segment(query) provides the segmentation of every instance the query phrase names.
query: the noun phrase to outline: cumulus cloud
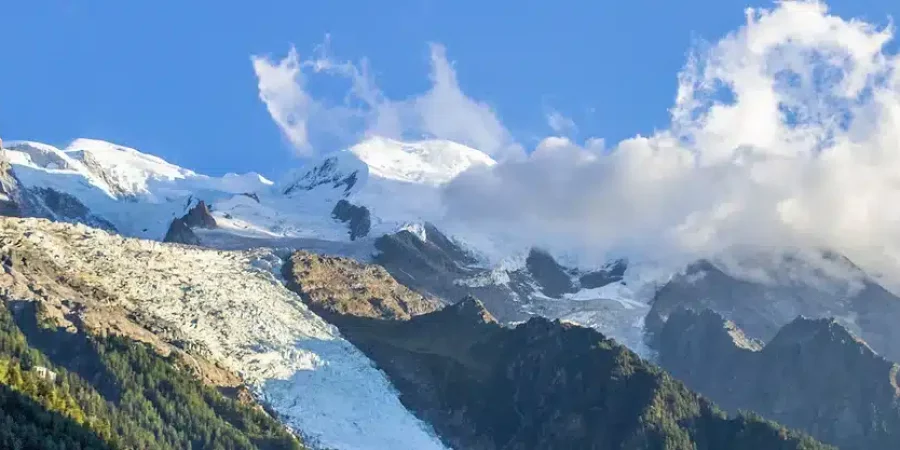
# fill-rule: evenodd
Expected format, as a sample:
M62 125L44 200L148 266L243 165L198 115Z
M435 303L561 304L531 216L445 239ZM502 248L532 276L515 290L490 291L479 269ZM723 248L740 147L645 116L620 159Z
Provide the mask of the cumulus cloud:
M259 83L260 97L275 122L301 155L308 156L325 149L318 148L316 134L331 138L338 146L352 144L365 135L378 135L400 139L438 138L450 140L472 146L490 154L503 157L521 156L521 150L490 106L469 97L462 91L452 64L447 58L445 48L438 44L430 44L431 89L408 99L392 100L383 94L370 74L367 61L354 62L337 60L329 51L329 38L316 48L311 58L302 61L293 47L284 59L276 62L267 57L253 56L252 61ZM314 98L308 85L312 75L323 75L348 81L350 85L342 101L329 103L324 99Z
M563 253L574 250L601 258L620 256L687 262L741 248L825 248L839 251L869 268L900 275L900 135L900 58L885 49L893 30L831 15L823 3L791 0L769 9L748 9L745 25L717 42L697 48L680 74L676 101L671 110L671 126L652 135L631 137L608 148L599 139L580 144L559 138L544 141L526 158L463 174L446 187L444 198L450 215L466 226L504 237L504 242L538 244Z

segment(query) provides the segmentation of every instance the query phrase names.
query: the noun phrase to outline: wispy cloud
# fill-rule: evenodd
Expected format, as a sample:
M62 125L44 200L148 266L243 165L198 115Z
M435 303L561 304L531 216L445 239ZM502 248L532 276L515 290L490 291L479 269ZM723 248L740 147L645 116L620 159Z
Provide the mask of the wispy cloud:
M551 110L546 115L547 124L554 133L558 136L571 136L577 133L578 128L572 119L555 110Z
M275 62L266 57L252 56L253 67L258 79L259 96L268 109L269 114L287 138L300 154L309 154L313 151L310 145L307 123L311 114L315 108L315 102L305 90L305 78L302 71L298 54L295 49L291 48L287 56L282 60Z
M469 97L460 88L453 65L447 58L445 48L438 44L430 44L431 89L408 99L392 100L385 97L370 74L366 59L357 63L337 60L329 51L328 39L315 49L312 58L302 61L293 47L284 59L276 62L267 57L254 56L252 60L259 83L260 97L275 122L302 156L316 153L315 133L325 134L349 145L368 133L397 138L434 138L451 140L469 145L494 155L517 155L522 152L490 106ZM341 103L329 105L323 100L314 98L308 89L309 79L314 73L349 80L350 87Z

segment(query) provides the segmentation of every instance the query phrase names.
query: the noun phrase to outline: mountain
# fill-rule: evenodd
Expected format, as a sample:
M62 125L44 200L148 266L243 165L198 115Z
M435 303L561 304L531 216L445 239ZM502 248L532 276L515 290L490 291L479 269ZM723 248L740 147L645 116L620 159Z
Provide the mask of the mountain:
M427 223L418 229L401 231L378 238L375 242L376 254L373 261L383 266L401 283L440 298L451 299L472 295L483 301L491 312L503 323L518 323L535 316L574 321L609 334L639 352L644 348L643 319L650 308L625 281L627 264L623 261L613 261L603 267L587 270L562 266L548 253L539 249L530 249L520 261L500 267L482 264L461 244L445 235L433 225Z
M221 240L234 245L252 246L253 239L315 239L345 243L363 233L343 233L332 216L339 201L374 212L369 219L372 232L378 235L395 231L406 223L438 218L440 211L437 187L470 167L494 165L494 161L484 153L449 141L426 141L407 143L380 138L372 138L346 150L332 153L291 174L277 185L254 173L208 177L130 148L96 140L77 139L64 149L36 142L7 141L4 153L24 192L50 191L70 196L88 213L104 220L123 235L161 240L172 220L184 214L201 200L214 207L212 212L220 226L210 237L211 245ZM81 217L69 214L70 221L81 222Z
M483 299L502 322L521 322L535 315L578 321L616 337L635 349L643 348L641 322L649 307L623 280L627 265L614 261L605 267L587 268L563 267L549 252L523 247L521 255L512 255L498 263L484 257L482 249L466 239L478 230L450 234L459 228L443 213L440 186L472 167L491 167L496 163L485 153L456 143L439 140L406 142L374 137L341 151L327 154L274 183L254 173L211 178L130 148L97 140L77 139L64 149L33 142L7 142L3 153L10 163L8 173L15 181L18 215L85 224L128 236L232 250L266 247L302 249L324 254L344 256L381 263L391 274L417 290L440 299L456 299L471 294Z
M443 141L401 142L375 138L326 156L275 184L255 174L208 177L123 146L79 139L64 150L32 142L10 142L2 155L10 161L1 180L11 213L54 220L0 219L0 241L11 299L42 304L42 320L101 339L113 335L148 343L154 351L179 358L196 378L227 392L248 392L312 447L361 448L443 448L448 444L472 448L540 448L561 447L640 448L668 441L676 448L750 445L751 440L778 448L817 448L813 442L752 418L729 418L651 365L605 337L610 335L643 354L643 320L652 306L637 296L639 278L626 260L589 268L569 266L551 252L531 247L496 263L445 217L440 199L442 185L468 168L495 164L489 157L473 149ZM547 398L586 395L592 405L618 405L615 413L561 400L546 406L508 390L542 392ZM485 300L454 306L444 305L472 294ZM575 320L607 334L575 327L551 319ZM287 253L273 248L302 249L282 268ZM579 385L583 379L603 380L597 387ZM668 397L677 399L673 408L657 406ZM626 421L624 434L610 435L620 427L619 415ZM528 435L515 430L547 425ZM542 384L559 375L563 385ZM378 262L384 269L373 269L364 262Z
M846 258L823 252L803 252L786 250L776 254L758 254L751 257L719 261L705 260L691 265L660 288L653 300L646 322L649 333L659 332L668 315L681 308L699 311L709 309L734 322L748 337L764 341L770 341L779 330L799 316L811 318L833 318L853 333L865 340L872 349L889 360L900 362L900 329L895 325L900 313L900 298L887 290Z
M646 361L592 329L536 318L512 328L502 327L480 301L471 297L437 310L425 297L415 295L378 269L345 260L296 253L283 270L288 283L308 305L338 326L344 336L365 352L391 378L406 406L432 425L450 447L472 449L548 449L563 448L620 449L827 448L809 438L785 430L774 424L743 416L731 418Z
M126 238L93 228L38 219L0 218L0 288L5 304L34 304L41 309L41 322L63 334L73 332L91 336L94 342L113 335L148 344L154 351L185 362L185 369L207 384L230 392L247 390L310 446L345 449L419 449L444 448L426 425L403 407L387 377L333 327L309 310L298 296L286 288L279 279L281 258L271 250L223 251ZM56 357L86 358L90 354L60 339L43 349L66 350Z
M657 345L660 364L689 386L731 411L750 410L791 427L806 431L816 438L844 449L893 449L900 446L900 366L881 357L834 320L798 318L781 328L769 342L763 345L758 341L749 340L735 324L708 310L697 312L681 309L671 314L660 333Z

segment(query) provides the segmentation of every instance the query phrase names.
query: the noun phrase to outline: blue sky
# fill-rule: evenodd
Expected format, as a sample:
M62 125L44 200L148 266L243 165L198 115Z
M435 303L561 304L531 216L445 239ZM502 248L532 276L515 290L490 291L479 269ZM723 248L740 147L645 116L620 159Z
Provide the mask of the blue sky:
M611 142L666 126L677 83L676 76L692 43L699 38L714 41L743 23L746 6L771 6L769 1L701 0L666 2L658 0L604 1L533 1L505 2L412 0L380 2L354 1L302 2L292 0L260 2L165 1L145 2L36 0L4 2L0 6L0 136L9 139L30 139L61 145L78 136L105 139L156 154L175 163L207 174L254 171L273 176L301 163L260 100L250 55L268 55L280 60L294 44L302 59L329 34L331 54L351 61L368 58L376 83L388 98L406 98L429 89L429 43L442 43L467 96L489 104L516 140L527 146L550 133L546 114L556 110L578 123L576 138L601 137ZM829 2L832 12L845 17L861 17L877 24L886 24L889 16L900 17L900 3L888 0L846 0ZM340 98L341 86L331 86L327 81L310 88L315 95Z

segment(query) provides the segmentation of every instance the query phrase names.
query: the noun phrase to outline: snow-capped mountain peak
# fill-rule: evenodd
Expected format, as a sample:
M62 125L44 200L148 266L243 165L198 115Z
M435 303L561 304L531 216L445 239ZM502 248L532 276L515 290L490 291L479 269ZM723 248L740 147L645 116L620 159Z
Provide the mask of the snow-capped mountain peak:
M146 154L134 149L103 141L90 139L76 139L63 152L73 159L80 161L95 176L105 181L119 195L132 195L146 193L150 191L148 184L155 180L168 181L196 176L194 172L170 163L156 156Z
M289 195L299 191L307 191L323 186L343 190L344 194L359 190L369 176L377 179L428 186L438 186L451 180L464 171L476 166L492 166L497 163L488 155L478 150L454 142L443 140L429 140L406 142L375 136L367 139L349 148L327 154L304 169L295 172L281 188L282 192Z
M403 142L381 137L372 137L352 147L348 150L367 166L371 175L386 179L420 184L435 185L446 183L464 171L474 166L492 166L497 163L488 155L478 150L451 141L441 140L428 140L413 142Z

